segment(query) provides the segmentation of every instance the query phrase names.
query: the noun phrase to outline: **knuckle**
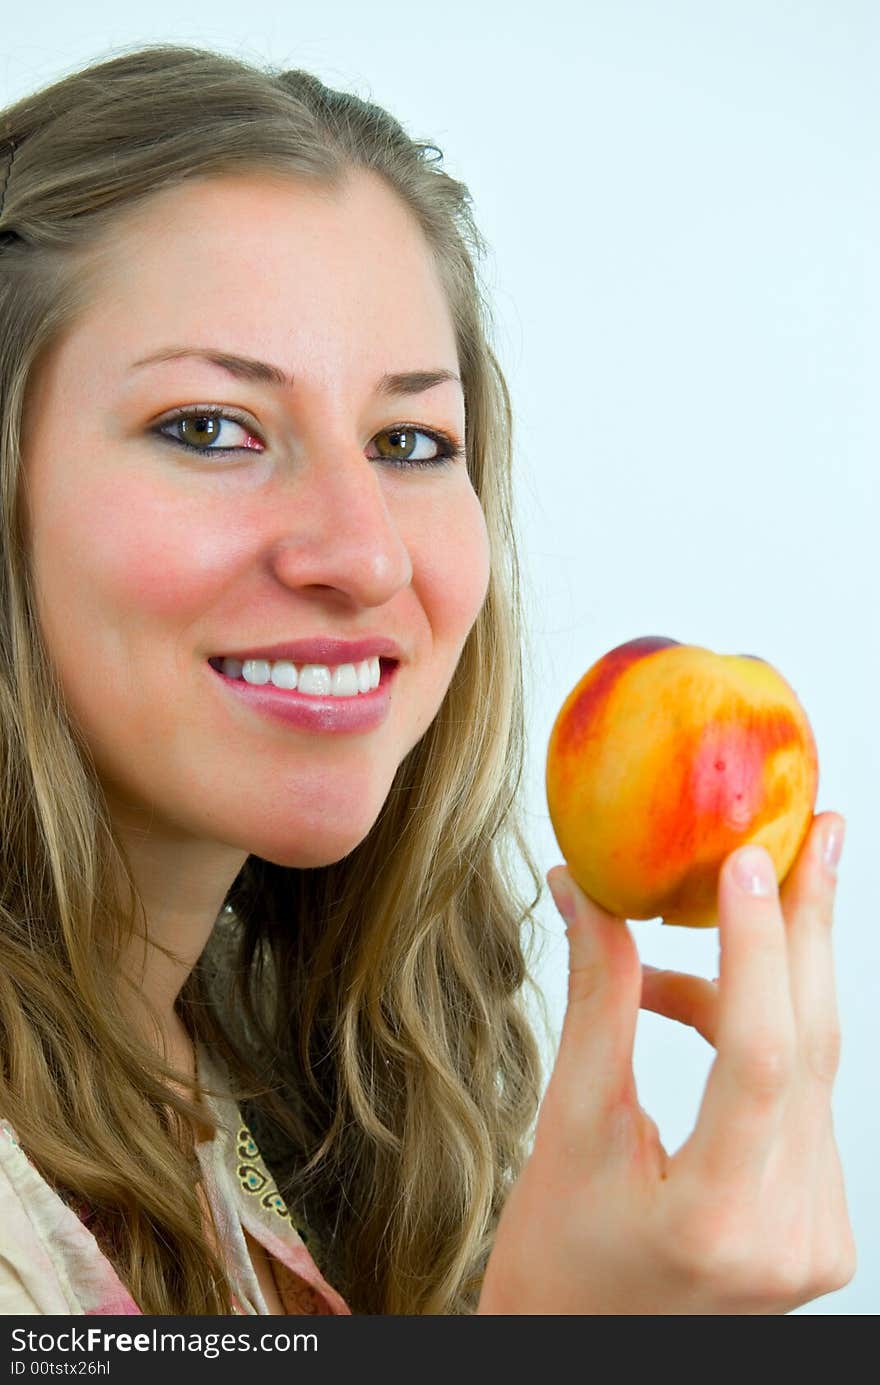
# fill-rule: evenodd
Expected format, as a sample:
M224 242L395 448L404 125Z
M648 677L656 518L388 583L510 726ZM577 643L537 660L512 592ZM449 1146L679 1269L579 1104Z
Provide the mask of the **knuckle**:
M833 1082L838 1072L841 1054L841 1032L839 1027L835 1025L818 1033L807 1036L805 1047L805 1062L810 1075L823 1083L829 1084Z
M756 1277L763 1300L781 1307L792 1307L811 1298L810 1277L804 1255L796 1253L776 1253L770 1262L764 1264Z
M692 1281L721 1301L738 1300L745 1294L751 1294L755 1284L753 1263L747 1246L741 1238L729 1236L712 1239L697 1235L689 1237L683 1249L684 1257L683 1264Z
M699 1283L720 1301L749 1305L753 1308L789 1309L810 1297L808 1271L803 1256L796 1253L776 1253L770 1258L757 1244L757 1238L744 1229L711 1236L704 1234L690 1237L685 1248L685 1263L693 1280Z
M637 1158L642 1146L640 1111L634 1110L630 1102L618 1096L606 1101L601 1112L604 1138L603 1142L608 1160L616 1167L625 1166Z
M819 936L826 934L832 930L834 921L834 910L835 902L833 882L825 894L819 897L813 897L803 907L802 911L804 924L810 931Z
M794 1054L791 1044L776 1039L763 1042L752 1041L735 1049L730 1057L734 1076L740 1086L755 1097L776 1098L786 1090L792 1079L794 1067Z
M854 1245L841 1255L835 1267L833 1277L835 1289L842 1288L851 1281L855 1276L858 1264L857 1254Z
M758 1225L736 1197L718 1198L717 1194L689 1198L687 1206L677 1208L674 1238L666 1246L667 1262L688 1289L708 1292L720 1302L738 1305L739 1311L786 1312L821 1295L841 1289L852 1280L856 1271L856 1253L851 1231L817 1264L809 1224L778 1226L769 1235L767 1225Z
M678 1271L692 1282L704 1284L708 1282L728 1287L747 1276L748 1254L742 1231L742 1222L736 1207L721 1200L711 1202L702 1198L692 1202L688 1210L677 1218L675 1238L670 1248Z
M825 890L815 902L813 911L815 919L820 930L829 930L833 929L836 897L836 880L835 876L829 876Z
M568 1005L583 1003L594 1000L602 992L605 973L597 960L579 963L570 967L568 979Z
M845 1243L840 1247L837 1253L824 1268L816 1276L815 1296L836 1291L846 1286L854 1278L857 1267L857 1254L853 1239L850 1235Z

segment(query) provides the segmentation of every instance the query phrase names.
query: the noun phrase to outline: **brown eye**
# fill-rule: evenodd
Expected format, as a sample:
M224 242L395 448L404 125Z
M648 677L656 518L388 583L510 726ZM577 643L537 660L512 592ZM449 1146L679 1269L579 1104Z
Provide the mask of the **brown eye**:
M461 455L461 449L448 437L425 430L403 426L385 430L376 435L381 459L399 466L429 467L441 465ZM387 439L387 445L383 447L381 441Z
M214 407L181 410L151 430L179 447L204 455L216 453L233 454L254 450L254 442L259 442L247 419ZM222 434L227 445L221 446L214 445ZM235 428L244 438L244 442L235 439ZM233 430L231 439L226 431L229 427Z
M180 441L199 447L207 446L216 440L221 430L222 420L217 416L194 416L182 417L175 421L175 425L179 430Z
M378 439L388 439L390 445L387 453L382 454L393 460L410 460L415 447L418 430L410 429L392 429L378 435Z

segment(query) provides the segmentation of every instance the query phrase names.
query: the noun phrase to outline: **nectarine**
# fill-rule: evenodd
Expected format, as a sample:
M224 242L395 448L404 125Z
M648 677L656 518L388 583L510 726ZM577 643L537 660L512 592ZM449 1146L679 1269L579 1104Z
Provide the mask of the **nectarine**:
M664 637L646 636L618 645L593 664L567 696L554 722L547 749L546 784L549 813L559 847L574 879L596 903L615 915L633 920L662 917L664 923L696 927L716 926L718 874L725 857L737 847L754 841L769 850L780 883L786 876L812 821L818 783L818 756L808 717L789 684L771 665L754 655L723 655Z

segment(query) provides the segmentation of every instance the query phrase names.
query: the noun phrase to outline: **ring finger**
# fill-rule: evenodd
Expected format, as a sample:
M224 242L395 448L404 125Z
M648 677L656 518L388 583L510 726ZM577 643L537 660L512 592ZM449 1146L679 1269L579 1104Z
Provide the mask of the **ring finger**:
M792 1001L803 1074L807 1081L816 1084L827 1098L838 1068L840 1040L832 935L836 880L835 854L838 860L846 822L839 815L830 813L816 819L796 861L781 887L780 898L787 932ZM829 836L833 837L829 858L824 855Z

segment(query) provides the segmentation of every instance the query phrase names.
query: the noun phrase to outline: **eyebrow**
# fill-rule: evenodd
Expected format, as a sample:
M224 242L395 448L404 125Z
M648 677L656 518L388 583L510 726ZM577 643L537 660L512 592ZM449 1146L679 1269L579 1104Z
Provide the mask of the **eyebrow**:
M192 347L168 347L132 363L131 369L184 357L195 357L223 370L238 379L292 389L296 379L276 366L253 358L215 350ZM461 382L459 375L445 369L433 369L384 374L377 383L375 393L385 396L416 395L447 381Z

